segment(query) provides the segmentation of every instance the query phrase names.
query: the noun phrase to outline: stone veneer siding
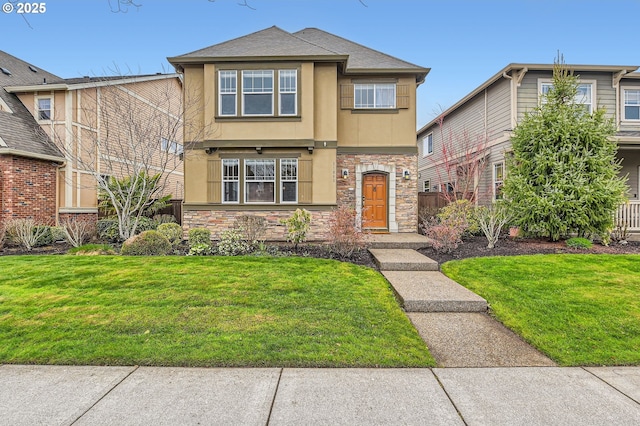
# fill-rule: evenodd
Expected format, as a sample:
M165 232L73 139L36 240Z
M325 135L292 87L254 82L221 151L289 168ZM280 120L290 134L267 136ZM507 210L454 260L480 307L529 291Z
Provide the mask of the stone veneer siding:
M10 155L0 155L0 222L21 218L31 218L42 224L52 225L56 224L56 175L58 165L54 162Z
M388 223L390 232L416 232L418 224L417 177L417 155L413 154L338 154L337 159L337 200L339 205L344 204L355 207L359 213L362 208L362 175L371 172L380 172L389 174L387 190L389 194L388 207ZM409 170L410 179L404 179L403 172ZM348 170L348 178L342 178L342 173L344 169Z

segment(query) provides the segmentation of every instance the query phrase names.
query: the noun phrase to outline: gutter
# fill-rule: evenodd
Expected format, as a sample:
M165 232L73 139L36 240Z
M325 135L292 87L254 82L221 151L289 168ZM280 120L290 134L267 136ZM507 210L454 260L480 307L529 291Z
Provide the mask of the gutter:
M63 166L66 164L66 159L62 157L52 156L54 155L41 154L10 148L0 148L0 155L12 155L43 160L47 161L51 161L59 163Z

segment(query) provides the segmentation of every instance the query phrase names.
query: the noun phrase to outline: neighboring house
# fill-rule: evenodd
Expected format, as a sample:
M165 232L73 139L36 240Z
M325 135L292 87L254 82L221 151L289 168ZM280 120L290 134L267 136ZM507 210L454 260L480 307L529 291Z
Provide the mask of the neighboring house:
M269 239L284 239L284 231L278 222L288 217L298 208L307 209L312 215L310 239L327 238L331 210L343 205L355 209L365 229L382 232L415 232L417 228L417 150L415 144L416 112L416 88L425 80L428 70L315 28L309 28L293 33L273 27L168 60L183 74L186 95L201 100L193 109L199 113L190 127L205 131L200 138L186 130L184 140L195 144L185 151L185 192L183 208L183 227L209 227L214 237L233 226L238 217L249 214L267 218Z
M504 158L511 149L510 134L526 112L534 110L541 100L541 96L551 85L553 65L527 64L510 64L418 131L417 136L419 155L419 191L430 192L450 189L452 182L445 182L447 174L443 172L443 146L459 147L468 144L487 148L482 176L475 176L480 203L486 204L500 197L502 182L508 172ZM640 73L636 72L639 66L567 65L579 79L577 101L583 103L591 111L597 108L605 108L608 116L613 117L618 129L615 139L619 145L618 158L622 160L622 175L628 175L630 205L640 204L640 89ZM640 222L633 226L640 230Z
M63 79L0 51L0 65L5 71L0 77L3 99L12 104L16 113L11 115L3 114L3 123L21 123L22 128L11 133L21 137L12 139L0 134L14 157L19 155L13 152L26 150L42 159L51 171L46 172L34 171L35 175L48 177L56 188L44 198L33 192L32 196L46 204L47 222L53 223L68 217L97 218L97 202L96 171L103 176L123 177L131 173L128 166L145 161L149 166L149 173L167 173L166 193L180 199L183 194L182 151L181 130L174 129L181 124L181 108L182 84L178 74L162 74L135 76L91 77ZM130 136L125 133L134 130L138 133L132 137L139 140L134 149L124 141ZM3 207L9 217L29 216L29 209L21 213L15 208L10 212ZM3 199L12 193L7 185L2 189ZM32 188L31 180L25 181L26 187ZM0 133L8 132L3 124ZM14 181L13 186L23 185ZM41 184L36 188L45 189Z

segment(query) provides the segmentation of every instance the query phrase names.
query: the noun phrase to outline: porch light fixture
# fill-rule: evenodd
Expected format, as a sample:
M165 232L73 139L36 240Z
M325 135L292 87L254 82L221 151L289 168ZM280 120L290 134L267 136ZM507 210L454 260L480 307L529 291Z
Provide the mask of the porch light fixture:
M345 179L349 176L349 172L348 169L343 169L342 171L342 175L343 179Z
M409 180L410 178L410 171L405 169L403 172L403 176L405 180Z

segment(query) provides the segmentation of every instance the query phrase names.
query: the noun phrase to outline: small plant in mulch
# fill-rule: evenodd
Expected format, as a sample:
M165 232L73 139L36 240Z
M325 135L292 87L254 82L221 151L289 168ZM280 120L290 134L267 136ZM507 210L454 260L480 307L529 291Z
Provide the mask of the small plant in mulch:
M71 248L67 253L71 255L85 256L100 255L112 255L116 254L115 250L111 246L107 244L86 244L81 246Z
M592 248L593 244L589 239L579 237L576 237L566 240L566 245L571 248L582 249L588 249Z

